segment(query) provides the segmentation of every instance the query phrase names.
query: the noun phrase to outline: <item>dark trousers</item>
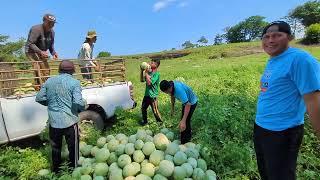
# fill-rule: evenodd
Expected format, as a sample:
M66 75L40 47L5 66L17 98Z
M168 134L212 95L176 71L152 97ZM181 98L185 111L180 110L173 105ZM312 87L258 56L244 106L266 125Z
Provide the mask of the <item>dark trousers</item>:
M52 149L52 154L53 172L58 173L62 160L61 161L62 140L63 136L65 136L66 142L68 147L69 155L69 167L74 168L78 165L77 164L79 157L79 132L77 123L67 128L59 129L61 128L54 128L50 126L49 127L49 135L51 143Z
M93 79L93 75L91 74L92 72L92 68L90 67L80 67L81 74L82 73L91 73L89 74L82 74L83 79L89 79L89 80Z
M181 144L186 144L184 143L190 142L192 136L191 121L192 116L196 108L197 104L196 102L193 106L192 104L188 115L186 121L186 129L180 133L180 136ZM185 106L183 104L182 109L182 111L181 120L184 115Z
M300 125L283 131L271 131L263 128L255 124L254 127L254 144L259 172L262 180L296 180L296 170L297 158L300 146L303 138L304 130L304 126Z
M142 114L143 122L148 122L147 117L147 110L150 105L152 107L152 111L156 120L159 122L162 122L160 113L158 109L158 105L157 100L156 98L152 98L148 96L144 96L142 103L142 108L141 106Z

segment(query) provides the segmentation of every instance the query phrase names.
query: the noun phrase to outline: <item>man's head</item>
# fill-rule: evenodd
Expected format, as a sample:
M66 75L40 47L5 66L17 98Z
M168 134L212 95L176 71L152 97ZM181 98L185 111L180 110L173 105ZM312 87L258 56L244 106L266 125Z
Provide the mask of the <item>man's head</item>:
M289 46L289 43L293 38L289 24L283 21L275 21L266 26L263 31L262 36L262 44L264 51L272 57L276 56L280 54L286 50Z
M50 31L54 26L56 22L56 19L54 15L50 14L45 14L43 17L43 25L45 29L45 31Z
M88 31L86 38L88 42L93 43L95 43L97 39L97 35L96 31L92 30L94 31Z
M160 60L153 60L155 59L151 60L150 64L151 68L151 69L155 69L159 67L160 65Z
M165 93L171 95L173 94L173 81L162 80L160 83L160 90Z
M65 73L70 74L72 75L75 71L75 67L72 61L66 60L64 60L60 63L59 68L59 73Z

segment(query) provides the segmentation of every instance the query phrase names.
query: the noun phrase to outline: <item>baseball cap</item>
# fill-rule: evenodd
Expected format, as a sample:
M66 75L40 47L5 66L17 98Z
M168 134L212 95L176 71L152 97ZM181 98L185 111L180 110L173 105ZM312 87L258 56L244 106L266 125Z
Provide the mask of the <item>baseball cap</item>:
M272 22L266 26L263 30L262 37L265 34L269 32L283 32L289 34L287 35L292 35L291 29L289 24L284 21L276 21Z
M56 22L56 17L54 15L50 14L46 14L43 16L43 20L47 20L53 22L57 23Z

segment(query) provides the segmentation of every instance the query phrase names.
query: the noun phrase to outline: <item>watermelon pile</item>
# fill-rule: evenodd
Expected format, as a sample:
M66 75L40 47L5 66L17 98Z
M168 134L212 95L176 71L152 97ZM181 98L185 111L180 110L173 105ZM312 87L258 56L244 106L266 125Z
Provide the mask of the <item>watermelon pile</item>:
M98 138L96 145L90 145L80 141L80 150L79 167L75 168L72 174L73 179L89 180L93 179L98 180L153 180L164 180L168 179L181 180L191 179L200 180L216 180L216 173L212 170L208 169L206 161L204 159L206 150L199 145L191 142L181 145L179 140L174 140L174 133L164 127L161 131L153 136L153 131L140 129L136 133L128 137L124 134L110 135Z
M34 88L32 83L27 83L21 87L14 89L14 94L15 96L19 95L30 94L36 93L36 90Z

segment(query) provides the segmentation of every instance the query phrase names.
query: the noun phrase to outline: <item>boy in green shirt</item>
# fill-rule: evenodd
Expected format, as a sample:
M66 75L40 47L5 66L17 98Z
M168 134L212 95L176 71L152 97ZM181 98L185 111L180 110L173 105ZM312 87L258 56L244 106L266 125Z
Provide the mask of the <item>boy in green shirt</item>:
M160 74L157 70L160 65L160 60L152 60L150 63L151 68L150 70L148 69L144 70L145 72L145 78L143 77L143 69L141 69L140 78L141 82L147 81L146 82L146 87L141 109L142 111L142 120L140 123L141 125L145 125L148 123L147 116L147 110L150 105L151 105L153 113L157 121L158 122L162 122L160 114L158 108L157 97L159 93Z

